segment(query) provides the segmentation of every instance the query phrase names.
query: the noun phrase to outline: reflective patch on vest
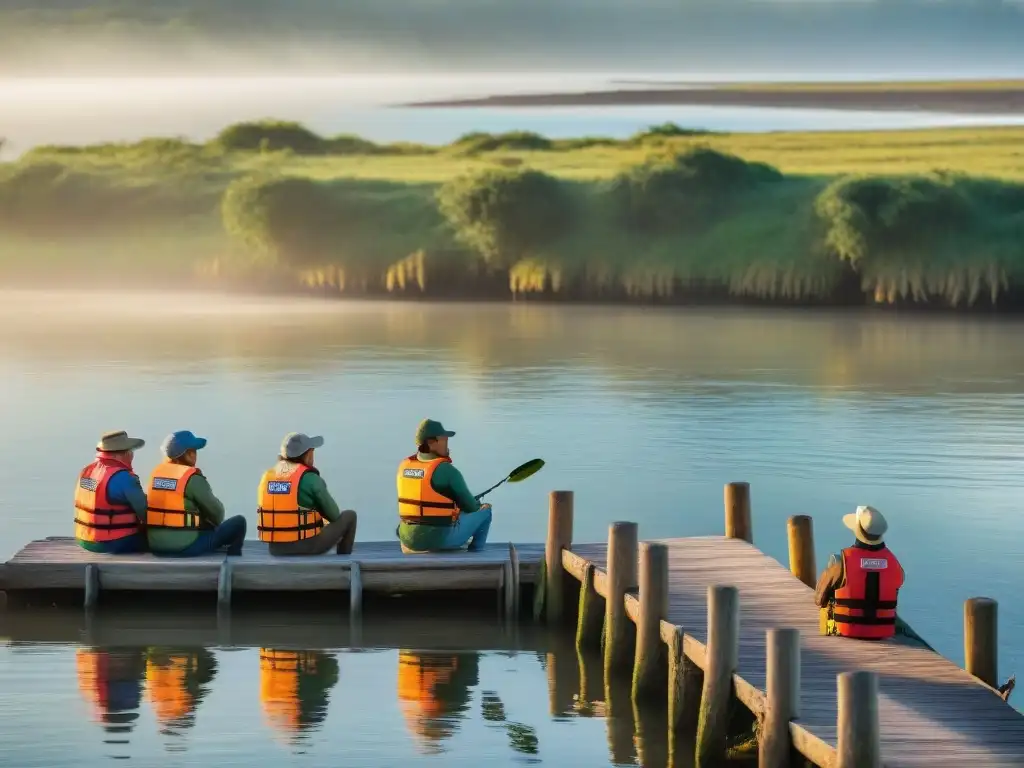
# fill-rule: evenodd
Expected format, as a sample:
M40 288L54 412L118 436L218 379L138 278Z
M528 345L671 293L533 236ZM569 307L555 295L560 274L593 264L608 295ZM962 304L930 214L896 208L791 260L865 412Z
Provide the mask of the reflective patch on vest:
M861 558L860 563L862 569L869 570L883 570L888 568L888 561L883 558Z
M176 490L177 484L177 479L171 478L155 477L152 482L152 489L157 490L172 491Z
M425 474L425 470L423 469L410 468L403 471L403 477L409 478L420 479L424 478Z
M291 493L291 488L292 484L291 481L269 481L267 485L267 493L275 495L286 495Z
M95 479L88 477L81 477L79 484L81 488L87 491L93 492L97 489L98 485Z

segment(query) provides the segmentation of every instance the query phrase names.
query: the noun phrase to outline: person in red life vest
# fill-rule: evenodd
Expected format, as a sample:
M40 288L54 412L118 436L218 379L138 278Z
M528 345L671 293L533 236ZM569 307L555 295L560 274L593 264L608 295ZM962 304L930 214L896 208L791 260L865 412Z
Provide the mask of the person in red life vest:
M96 447L97 451L95 460L80 471L75 494L75 536L80 546L88 551L111 554L123 554L144 551L147 545L142 526L146 518L147 500L139 479L132 467L134 452L145 445L145 441L139 438L129 437L125 431L113 431L104 434Z
M876 640L892 638L896 633L897 594L905 581L905 574L898 560L882 541L888 525L881 513L870 506L859 506L855 513L844 516L843 523L854 532L855 544L831 556L828 566L818 580L815 597L817 605L828 612L825 633L863 640Z

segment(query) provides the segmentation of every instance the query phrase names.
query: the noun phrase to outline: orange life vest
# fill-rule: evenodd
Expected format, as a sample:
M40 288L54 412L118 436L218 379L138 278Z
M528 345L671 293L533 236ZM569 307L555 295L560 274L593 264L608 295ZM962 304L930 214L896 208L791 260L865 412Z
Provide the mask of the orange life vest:
M147 500L147 516L146 520L148 528L164 528L197 530L201 528L202 520L198 514L187 512L185 504L185 489L190 478L194 475L201 474L198 468L174 463L168 461L157 466L152 473Z
M452 461L447 457L439 457L426 461L419 460L417 455L412 455L404 460L399 466L397 474L397 488L399 515L402 522L425 525L444 526L454 525L459 516L459 509L453 500L443 496L433 489L431 479L438 466Z
M885 639L895 635L895 627L898 589L904 584L904 572L896 557L885 547L874 551L856 546L842 550L845 578L845 584L835 591L834 606L834 621L839 635L859 639Z
M96 460L81 471L75 494L75 535L77 539L89 542L108 542L124 538L141 532L141 522L129 504L111 504L107 494L108 483L118 472L131 471L124 463L99 455Z
M277 543L298 541L316 536L324 528L324 520L318 510L301 507L298 501L298 490L301 478L307 472L320 473L315 469L299 463L279 463L263 474L258 491L258 531L260 541ZM288 471L281 472L282 464Z
M259 657L260 675L260 693L261 707L268 722L275 731L293 733L300 731L304 727L303 704L300 693L300 682L303 676L317 674L317 655L311 651L296 651L261 648Z

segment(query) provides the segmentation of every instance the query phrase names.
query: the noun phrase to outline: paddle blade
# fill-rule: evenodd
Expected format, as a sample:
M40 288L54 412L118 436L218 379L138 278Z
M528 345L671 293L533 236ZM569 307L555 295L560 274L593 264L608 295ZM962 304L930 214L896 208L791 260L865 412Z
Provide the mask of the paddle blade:
M521 465L512 471L508 477L508 482L519 482L528 478L540 470L545 464L544 460L538 458L529 461Z

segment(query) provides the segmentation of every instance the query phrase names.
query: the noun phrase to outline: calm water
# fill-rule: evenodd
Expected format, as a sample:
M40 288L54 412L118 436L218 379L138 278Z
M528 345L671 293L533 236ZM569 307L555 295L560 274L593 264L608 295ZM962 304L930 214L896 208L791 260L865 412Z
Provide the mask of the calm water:
M253 527L256 482L290 429L326 435L317 461L340 503L359 510L359 539L383 539L394 535L394 467L411 449L415 424L429 414L457 431L452 454L474 488L486 487L527 458L543 456L548 466L528 482L495 491L494 541L538 541L544 536L547 491L560 487L577 491L576 541L603 540L613 519L637 520L642 538L722 533L722 484L735 479L752 483L755 543L785 563L785 518L799 512L814 515L819 563L851 539L839 519L858 504L874 504L890 519L889 541L909 572L900 612L933 646L962 662L962 600L977 594L1000 599L1001 677L1024 670L1024 609L1016 599L1024 572L1024 522L1020 513L1024 476L1024 326L1019 322L868 313L410 304L225 298L217 295L79 295L46 292L0 295L0 384L4 407L0 557L6 558L29 539L70 533L72 481L103 429L125 428L151 441L137 456L137 469L148 474L164 434L186 427L210 438L200 463L231 512L247 514ZM163 737L153 704L129 682L127 697L142 695L127 745L111 745L95 720L51 717L55 711L87 711L80 689L86 643L129 642L111 631L96 640L73 628L10 635L49 643L0 649L0 749L16 765L69 765L74 756L128 753L146 763L173 741L193 756L266 764L291 754L261 718L258 647L267 642L256 627L228 650L212 631L191 643L207 650L218 669L186 738ZM373 764L468 761L484 753L498 765L534 758L511 747L509 731L484 717L486 691L496 692L512 721L534 728L543 761L562 765L568 748L588 750L588 765L607 764L606 722L544 716L544 640L513 656L470 653L479 671L444 757L422 755L395 692L401 640L381 641L382 652L350 654L344 637L326 636L309 645L334 657L339 670L320 729L313 731L306 764L360 764L357 756L376 749ZM123 662L134 681L149 663L146 648L164 642L160 636L132 639ZM315 636L296 626L294 643ZM452 638L476 637L453 626Z
M738 132L776 130L847 130L1024 123L1021 116L951 115L946 114L717 107L688 107L417 109L391 108L394 104L442 98L483 96L499 93L568 91L630 87L613 83L616 75L557 75L383 76L304 78L0 78L0 113L4 114L5 157L12 157L42 143L76 144L137 139L155 135L181 135L205 140L231 122L268 117L302 121L321 133L356 133L375 140L445 143L469 131L533 130L554 137L603 136L624 137L653 124L671 121L689 127Z

